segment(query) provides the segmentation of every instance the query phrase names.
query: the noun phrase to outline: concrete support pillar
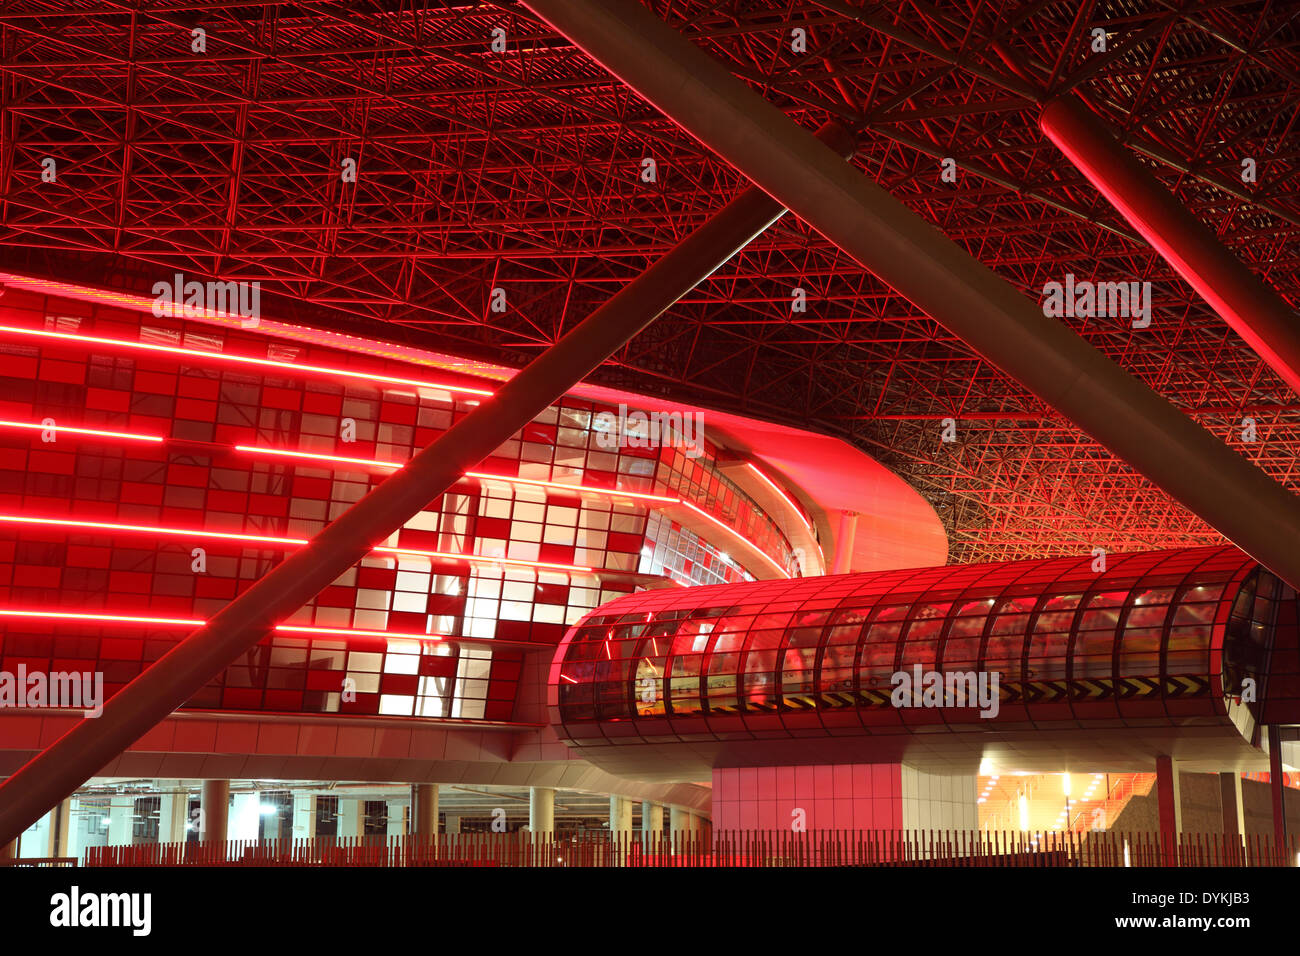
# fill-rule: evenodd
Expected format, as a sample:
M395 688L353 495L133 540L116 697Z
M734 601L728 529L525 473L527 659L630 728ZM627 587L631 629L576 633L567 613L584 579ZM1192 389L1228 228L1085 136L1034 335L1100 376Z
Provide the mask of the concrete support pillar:
M630 833L632 829L632 801L620 796L610 795L609 829L611 833Z
M531 832L549 834L554 832L554 808L555 790L551 788L531 787L529 793L529 827Z
M642 801L642 827L643 841L648 846L652 846L661 837L663 829L663 806L649 801Z
M669 815L670 819L669 826L670 832L675 834L680 833L687 833L691 828L691 816L690 812L681 807L671 806Z
M1219 773L1223 832L1225 836L1236 835L1244 835L1244 814L1241 796L1241 774L1237 771Z
M1284 771L1281 756L1281 739L1280 728L1276 725L1271 725L1267 728L1270 763L1270 789L1272 800L1272 813L1275 845L1279 850L1286 846L1287 826L1285 807Z
M114 846L128 846L132 844L133 840L135 808L135 798L129 795L123 796L119 795L112 798L108 816L108 838L105 845Z
M1181 822L1181 796L1179 782L1179 775L1176 762L1170 756L1158 756L1157 761L1157 780L1156 784L1159 828L1165 851L1166 861L1172 865L1176 860L1178 836L1182 829Z
M412 787L412 833L424 837L435 837L439 829L438 818L439 790L437 784L418 784Z
M337 838L356 838L364 835L364 825L365 821L364 802L358 799L350 799L340 797L338 802L337 831Z
M852 569L852 560L858 520L858 513L850 511L841 511L835 541L835 550L832 574L838 574L850 573Z
M158 843L166 844L185 843L188 831L187 826L189 819L189 790L181 780L160 780L155 782L155 786L161 791L160 802Z
M200 800L200 840L221 842L228 839L230 792L229 780L204 780Z

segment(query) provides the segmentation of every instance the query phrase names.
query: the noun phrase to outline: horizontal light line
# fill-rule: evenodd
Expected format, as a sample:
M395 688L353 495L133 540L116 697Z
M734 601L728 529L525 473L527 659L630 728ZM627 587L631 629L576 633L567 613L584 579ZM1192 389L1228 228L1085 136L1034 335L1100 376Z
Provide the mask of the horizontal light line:
M380 374L266 359L224 353L70 333L65 333L14 326L0 325L0 332L41 337L84 344L101 345L184 356L286 370L300 373L304 372L357 379L364 381L427 388L490 397L493 393L485 389L409 379Z
M88 612L65 612L0 608L0 617L15 617L35 619L84 621L88 622L199 627L205 626L209 621L198 619L186 619ZM404 633L351 628L281 624L274 627L276 631L326 634L359 637L375 637L436 642L451 641L461 641L486 644L490 639L474 638L459 638L445 635Z
M46 518L0 514L0 522L46 526L81 528L96 530L121 531L132 533L203 537L291 546L301 546L308 543L307 539L300 539L195 529L188 529L59 518Z
M330 634L346 636L367 637L378 637L439 642L458 639L444 635L378 631L374 630L317 626L280 624L275 627L276 631Z
M111 623L134 623L191 626L197 627L207 624L205 620L145 617L141 616L70 612L57 612L41 610L24 610L0 608L0 616L40 619L101 621Z
M724 530L745 544L754 549L756 553L766 561L783 577L789 578L790 574L760 548L737 531L689 501L682 501L683 505Z
M0 522L52 527L63 527L136 533L243 541L288 548L308 545L309 539L256 535L200 529L188 529L59 518L46 518L0 514ZM380 546L372 548L373 552L479 564L523 567L586 574L595 573L592 567L502 557L431 551L409 548Z
M153 435L84 428L79 426L47 425L40 423L23 422L0 420L0 427L17 428L42 431L49 430L58 433L66 433L140 441L160 443L166 441L163 437Z
M398 470L404 467L404 463L330 455L319 453L273 448L261 446L235 445L235 449L242 452L316 461L334 464L355 464L360 466Z

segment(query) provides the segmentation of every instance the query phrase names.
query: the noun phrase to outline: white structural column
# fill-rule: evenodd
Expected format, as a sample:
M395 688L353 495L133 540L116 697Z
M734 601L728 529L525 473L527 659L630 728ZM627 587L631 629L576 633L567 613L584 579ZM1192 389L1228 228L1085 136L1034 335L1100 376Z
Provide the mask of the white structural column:
M317 795L313 793L295 793L293 799L293 813L291 833L291 838L295 840L311 840L315 838L316 832L317 810Z
M529 828L532 833L554 833L554 812L555 790L551 788L531 787L529 793Z
M670 809L670 821L669 825L671 833L687 833L691 828L691 816L690 812L681 807L673 806Z
M342 838L356 838L364 835L365 810L363 800L339 798L338 804L337 827L337 837Z
M435 837L439 831L439 789L437 784L419 784L412 787L412 823L411 832L422 837Z
M643 845L649 848L655 847L662 836L663 826L663 806L649 801L642 801L642 827Z
M850 511L841 511L835 541L834 560L832 570L832 574L843 574L852 572L852 562L858 519L858 513Z
M187 837L189 818L189 789L182 780L157 780L154 785L160 792L160 801L158 842L167 844L184 843Z
M633 812L632 801L622 796L610 795L610 807L609 828L612 833L628 833L632 831Z

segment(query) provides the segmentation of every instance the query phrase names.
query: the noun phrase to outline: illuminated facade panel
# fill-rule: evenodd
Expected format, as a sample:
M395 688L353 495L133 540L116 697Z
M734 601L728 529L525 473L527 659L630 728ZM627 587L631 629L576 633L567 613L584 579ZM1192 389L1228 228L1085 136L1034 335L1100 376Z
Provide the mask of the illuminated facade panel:
M10 291L0 309L0 669L101 671L110 695L154 661L491 394L493 382L257 333ZM189 701L191 709L511 721L525 651L554 646L583 613L637 588L743 581L779 568L800 573L794 550L773 519L715 465L717 446L697 433L690 444L612 441L602 427L617 407L568 397L548 408L451 488ZM659 510L685 502L709 514L717 535L684 528ZM766 557L752 569L729 551L737 535Z

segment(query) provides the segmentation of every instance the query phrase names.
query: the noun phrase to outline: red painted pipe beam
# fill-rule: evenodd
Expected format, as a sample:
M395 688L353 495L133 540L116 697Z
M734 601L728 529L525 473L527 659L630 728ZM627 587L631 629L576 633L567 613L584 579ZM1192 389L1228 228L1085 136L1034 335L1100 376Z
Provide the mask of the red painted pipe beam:
M635 0L523 0L527 6L660 111L976 351L1292 585L1300 588L1300 500L1074 332L888 193L834 153L742 81Z
M99 719L84 719L0 785L0 847L4 846L177 708L284 619L350 568L592 371L781 216L785 210L759 188L744 191L443 434L344 513L106 702ZM820 135L844 156L853 153L853 137L834 122L823 128Z
M1300 394L1300 322L1295 309L1251 271L1144 166L1112 136L1100 118L1076 95L1071 93L1048 102L1038 118L1041 130L1085 177L1276 373Z

